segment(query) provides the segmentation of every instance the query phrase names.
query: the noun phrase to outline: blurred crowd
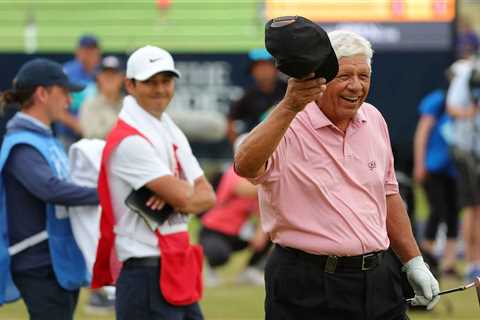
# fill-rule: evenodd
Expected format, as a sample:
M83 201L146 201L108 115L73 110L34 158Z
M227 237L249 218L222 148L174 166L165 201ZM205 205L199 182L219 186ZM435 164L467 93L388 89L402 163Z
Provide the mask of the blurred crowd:
M451 276L471 282L480 275L480 237L478 233L480 225L480 112L480 69L479 38L467 20L459 20L456 48L456 61L444 72L445 76L436 90L431 91L422 99L418 107L419 119L414 139L414 160L413 179L424 189L429 209L429 214L424 226L417 236L422 240L421 245L424 255L437 275ZM459 272L458 255L463 255L465 263L464 272Z
M70 104L67 110L56 110L61 112L52 126L54 134L69 153L72 170L72 177L77 184L93 186L97 183L98 165L91 162L98 161L104 141L118 119L126 92L124 80L125 76L126 64L121 57L113 55L103 55L100 41L95 35L85 34L79 38L73 59L63 64L63 70L71 82L86 86L82 91L70 91ZM199 242L204 248L206 260L205 283L207 287L217 286L225 281L218 273L218 268L227 264L232 254L241 250L251 250L250 257L244 270L238 275L237 282L241 284L263 285L263 270L270 243L260 226L256 187L246 180L236 175L232 166L227 164L225 172L217 172L217 196L219 200L215 207L200 217ZM271 108L283 97L286 89L286 82L280 78L271 57L265 49L254 49L249 54L248 73L252 76L253 84L238 101L234 101L224 121L228 124L224 137L233 145L241 139L241 135L249 131L263 119ZM85 311L92 314L100 314L112 312L115 304L115 291L111 286L95 290L91 289ZM94 224L89 219L83 219L85 213L71 215L72 224L86 225L73 230L76 237L79 232L85 232L84 237L98 240L98 234L90 232L89 229L98 229L98 221ZM19 106L15 104L6 104L1 117L1 140L5 135L7 124L19 110ZM82 251L93 251L85 257L91 269L95 256L91 241L78 241ZM85 209L92 214L96 207ZM85 154L84 147L91 150Z

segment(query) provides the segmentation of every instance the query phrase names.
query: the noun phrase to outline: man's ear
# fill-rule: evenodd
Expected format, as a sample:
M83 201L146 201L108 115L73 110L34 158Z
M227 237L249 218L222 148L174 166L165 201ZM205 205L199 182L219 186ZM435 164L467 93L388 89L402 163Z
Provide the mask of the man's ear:
M44 87L40 86L36 88L34 93L33 96L34 103L45 103L48 97L48 90Z
M125 82L125 87L128 93L131 94L135 87L135 80L130 79L126 78L125 79L124 84Z

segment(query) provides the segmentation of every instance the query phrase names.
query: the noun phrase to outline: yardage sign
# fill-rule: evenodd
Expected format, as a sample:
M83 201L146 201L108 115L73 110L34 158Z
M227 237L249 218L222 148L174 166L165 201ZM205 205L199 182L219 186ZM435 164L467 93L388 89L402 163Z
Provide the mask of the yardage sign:
M456 0L450 0L266 0L266 15L268 19L286 15L301 15L319 23L327 29L345 28L362 34L371 40L376 49L397 50L422 50L426 49L441 50L447 49L451 46L452 34L451 26L456 14Z

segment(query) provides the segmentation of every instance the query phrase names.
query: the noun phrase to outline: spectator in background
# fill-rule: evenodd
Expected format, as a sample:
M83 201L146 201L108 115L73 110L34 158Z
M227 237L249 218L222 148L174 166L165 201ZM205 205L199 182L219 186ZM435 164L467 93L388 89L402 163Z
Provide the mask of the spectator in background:
M449 147L442 133L450 120L446 110L445 97L446 93L444 88L440 88L428 94L421 102L419 106L420 119L417 125L414 141L414 180L423 186L426 194L430 212L426 225L424 236L424 240L421 244L423 254L434 272L438 264L434 255L435 240L437 235L438 227L441 222L446 222L447 228L447 239L443 254L441 269L445 275L458 275L455 270L457 235L458 237L458 204L456 190L456 184L454 164L450 156Z
M106 135L112 128L116 122L118 114L121 109L123 97L123 84L124 72L120 60L114 56L108 56L103 58L98 72L96 76L96 85L97 91L95 95L87 99L80 108L80 123L84 138L92 138L105 139Z
M267 235L262 231L260 223L252 221L252 217L258 218L258 209L257 188L246 179L239 176L234 172L233 165L230 165L221 178L217 192L217 201L216 206L206 213L202 218L202 227L199 238L209 265L205 272L205 286L217 286L220 281L214 269L226 264L233 252L249 248L252 253L246 268L238 278L239 282L260 285L264 284L262 263L270 247ZM238 146L245 135L241 135L235 142L235 150Z
M67 157L59 142L52 135L51 124L70 103L69 91L82 90L83 86L70 82L59 64L47 59L35 59L24 64L16 75L12 90L2 94L2 101L8 103L18 103L22 109L8 122L7 131L1 150L0 162L1 178L1 196L5 201L0 208L1 229L0 246L0 304L11 301L20 294L26 305L31 319L72 319L77 302L80 287L88 284L88 274L84 258L72 234L68 211L68 207L86 205L98 205L97 188L87 188L71 183Z
M453 119L451 137L452 150L457 171L457 184L460 206L464 209L463 232L465 251L465 259L467 263L466 274L467 281L480 276L480 235L478 231L480 227L480 175L479 171L480 157L480 124L479 101L474 101L470 85L470 80L475 62L474 55L462 61L460 66L457 61L454 65L455 74L450 84L447 95L447 111Z
M67 147L82 137L82 131L80 123L78 119L79 110L86 98L94 95L94 87L89 85L95 83L95 77L97 69L101 59L101 52L98 40L94 35L84 35L80 37L77 48L75 52L75 59L64 64L64 70L70 80L83 84L87 87L79 93L72 94L72 102L67 112L65 112L54 128L58 137L64 144Z
M68 77L75 80L84 85L86 85L95 81L95 73L100 62L101 58L101 52L98 40L94 35L84 35L80 37L77 48L75 52L75 59L65 63L64 66L64 70Z
M249 72L254 80L254 85L246 91L242 97L231 105L228 116L227 133L227 137L232 144L238 135L248 132L260 122L262 114L282 99L286 89L286 83L280 80L271 56L265 49L254 49L249 52L250 65Z
M458 20L456 42L456 54L458 59L467 59L471 56L477 52L480 47L480 41L478 36L472 26L470 21L467 18L463 17Z

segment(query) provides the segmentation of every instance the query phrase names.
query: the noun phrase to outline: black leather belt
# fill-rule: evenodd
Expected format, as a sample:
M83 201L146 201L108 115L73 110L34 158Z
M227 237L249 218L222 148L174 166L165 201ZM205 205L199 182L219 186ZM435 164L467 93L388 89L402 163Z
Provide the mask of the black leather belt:
M160 265L160 257L143 257L141 258L130 258L123 262L123 267L159 267Z
M300 250L288 247L284 247L277 245L276 247L281 254L311 262L320 266L326 273L345 272L358 272L372 270L381 264L384 255L384 251L375 252L356 256L336 256L332 255L328 256L311 254Z

